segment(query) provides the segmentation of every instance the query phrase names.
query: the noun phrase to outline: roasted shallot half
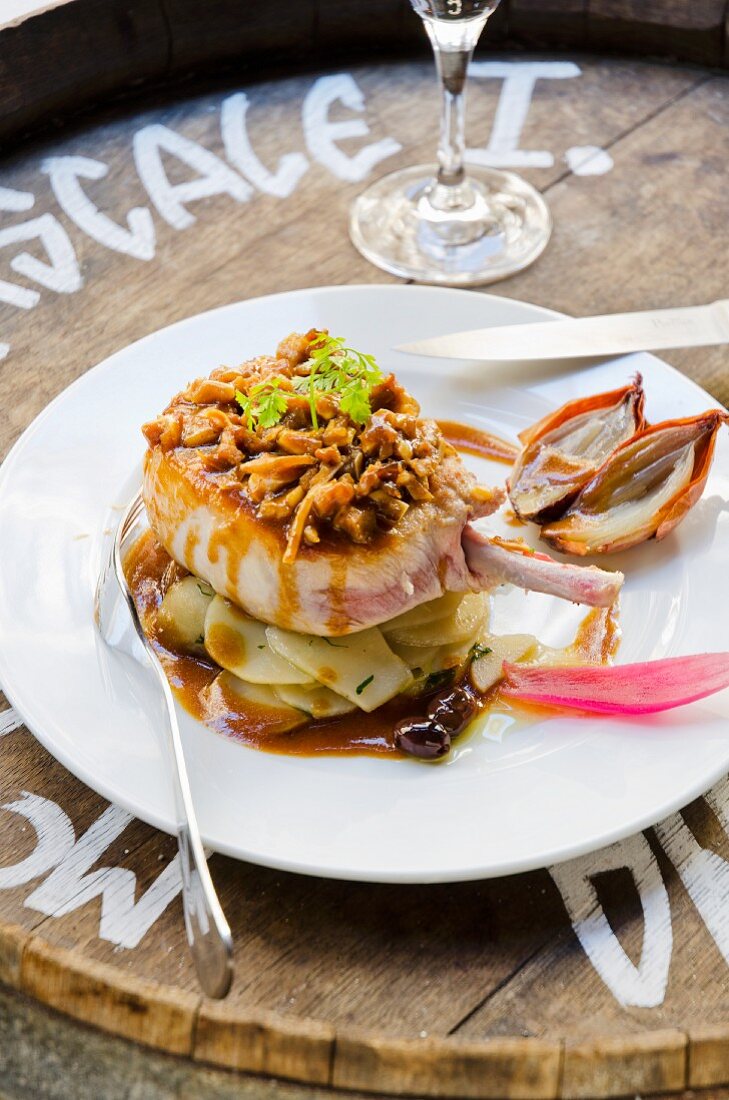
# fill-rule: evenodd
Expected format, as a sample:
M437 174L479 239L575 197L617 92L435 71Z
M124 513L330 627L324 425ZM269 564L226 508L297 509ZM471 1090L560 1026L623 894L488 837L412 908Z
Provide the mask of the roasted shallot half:
M519 435L524 448L516 462L508 484L509 497L515 512L521 519L542 523L560 516L590 479L617 447L631 438L644 427L642 378L638 373L632 383L617 390L570 401Z
M671 420L653 425L618 447L579 494L562 518L542 527L541 536L555 549L578 555L615 552L626 549L651 538L662 539L678 524L701 496L709 473L718 430L729 418L723 410L713 409L697 416Z

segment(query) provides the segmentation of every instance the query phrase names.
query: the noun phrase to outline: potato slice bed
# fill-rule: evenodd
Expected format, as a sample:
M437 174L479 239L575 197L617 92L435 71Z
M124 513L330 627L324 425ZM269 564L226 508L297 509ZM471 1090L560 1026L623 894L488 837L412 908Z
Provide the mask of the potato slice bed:
M215 662L242 680L250 683L270 685L304 685L313 683L312 678L272 649L267 640L265 624L248 616L229 601L216 595L207 609L204 634L206 650Z
M204 582L193 576L187 576L172 584L164 596L158 609L156 623L160 642L172 649L195 652L202 649L206 614L214 595L212 589Z
M476 689L483 694L502 679L502 668L504 661L514 662L519 660L538 645L537 640L533 635L506 635L498 637L490 637L486 635L481 642L482 646L490 651L480 656L476 656L470 666L470 679Z
M171 587L160 608L161 633L177 648L201 652L203 639L206 652L225 672L221 683L255 706L272 711L274 730L292 729L306 720L304 714L319 719L347 714L358 708L370 712L402 692L419 688L433 674L463 664L473 643L483 635L488 615L488 600L483 594L451 593L417 607L382 626L342 637L328 638L285 631L253 619L226 598L212 594L208 585L191 575Z
M207 690L217 704L217 696L224 704L225 696L235 695L246 702L246 713L252 710L254 719L258 719L265 729L266 735L277 736L291 731L307 723L307 716L301 709L291 706L279 697L277 690L266 685L247 683L228 671L223 671L216 678Z
M413 673L418 670L426 675L439 667L439 658L442 650L438 646L426 647L400 645L390 640L388 643L395 654L410 668Z
M319 684L310 685L280 685L274 690L279 698L289 705L305 712L315 719L331 718L353 712L357 709L354 705L342 696Z
M439 598L420 604L408 611L401 614L381 625L381 628L389 633L438 621L443 619L455 613L465 593L447 592Z
M271 648L286 660L366 712L372 711L410 686L414 680L409 668L389 647L379 629L373 628L332 639L311 635L303 635L269 626L266 633Z
M455 609L452 613L434 621L415 625L394 626L385 622L381 628L387 639L401 645L429 647L434 646L453 646L472 638L485 627L488 614L488 599L485 593L468 593L461 596Z

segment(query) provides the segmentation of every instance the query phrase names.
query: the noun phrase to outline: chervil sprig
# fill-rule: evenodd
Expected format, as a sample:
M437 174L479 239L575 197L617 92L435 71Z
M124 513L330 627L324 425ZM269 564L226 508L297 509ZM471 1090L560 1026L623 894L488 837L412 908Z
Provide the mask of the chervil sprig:
M252 431L256 425L265 429L273 426L279 422L285 414L288 407L286 392L282 387L282 379L274 378L257 384L251 390L249 395L237 390L235 396L245 418L248 429Z
M280 383L274 379L270 384L260 387L260 394L258 393L259 387L253 387L252 394L257 397L258 411L258 422L263 429L271 427L280 421L286 413L288 406L287 398L280 388Z
M359 426L363 425L371 415L371 394L375 385L382 381L383 375L373 356L367 355L345 345L344 339L317 332L307 364L310 372L290 380L295 390L308 396L311 421L314 430L319 428L316 406L318 394L331 394L337 397L340 410ZM250 431L256 427L269 428L280 422L288 410L287 390L283 386L284 379L274 377L254 385L248 394L236 390L236 399Z
M240 407L245 418L247 427L249 431L253 431L254 425L253 401L246 394L239 390L236 390L235 395L236 401Z
M371 414L370 398L372 390L384 377L373 356L364 354L346 345L343 338L330 336L326 333L317 332L308 362L310 367L309 374L303 376L295 382L296 389L308 393L312 427L317 428L316 398L318 393L334 393L339 395L339 408L356 424L363 425Z

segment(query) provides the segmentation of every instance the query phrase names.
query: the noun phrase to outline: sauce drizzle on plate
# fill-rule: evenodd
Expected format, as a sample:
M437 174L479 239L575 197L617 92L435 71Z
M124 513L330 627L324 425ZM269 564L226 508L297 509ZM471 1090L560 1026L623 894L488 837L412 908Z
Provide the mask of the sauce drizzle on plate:
M220 734L260 750L289 755L377 755L406 756L396 746L395 729L405 720L423 718L437 689L419 697L399 696L370 714L360 711L335 718L309 720L304 726L279 733L275 711L239 696L219 675L222 670L204 654L179 653L163 645L156 625L157 611L168 588L188 573L174 562L149 530L133 545L125 561L125 571L145 629L155 645L177 699L190 715ZM595 609L586 616L569 651L574 659L597 663L606 662L616 651L619 632L614 614ZM511 464L518 450L511 443L478 429L448 421L438 422L445 437L460 450ZM474 712L464 736L486 712L506 715L516 710L526 722L544 708L521 707L499 697L498 685L481 696L470 685L466 687Z
M519 447L493 433L471 426L448 420L436 420L438 425L445 439L453 445L458 451L504 463L511 466L520 452Z

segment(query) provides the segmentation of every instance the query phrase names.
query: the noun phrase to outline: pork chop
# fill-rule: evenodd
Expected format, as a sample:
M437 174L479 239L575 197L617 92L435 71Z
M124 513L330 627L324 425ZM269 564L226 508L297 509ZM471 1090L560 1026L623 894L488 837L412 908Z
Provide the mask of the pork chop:
M144 464L143 495L151 528L172 558L257 619L299 632L335 636L374 626L448 591L484 590L506 581L589 604L612 604L623 580L621 574L563 564L524 552L518 545L490 540L471 524L495 511L504 500L503 491L480 486L432 420L420 417L417 402L390 376L384 378L374 364L320 332L288 336L273 357L263 357L193 382L144 431L149 445Z

